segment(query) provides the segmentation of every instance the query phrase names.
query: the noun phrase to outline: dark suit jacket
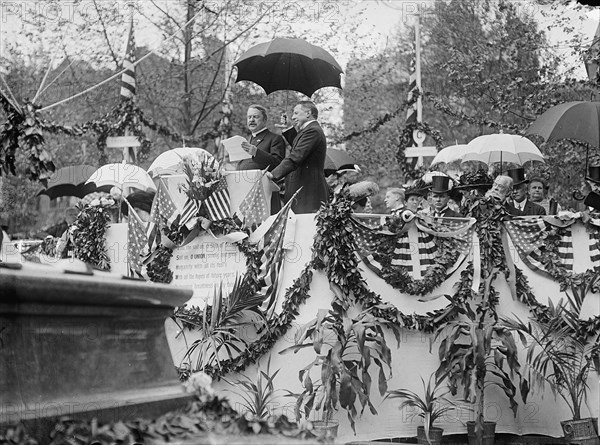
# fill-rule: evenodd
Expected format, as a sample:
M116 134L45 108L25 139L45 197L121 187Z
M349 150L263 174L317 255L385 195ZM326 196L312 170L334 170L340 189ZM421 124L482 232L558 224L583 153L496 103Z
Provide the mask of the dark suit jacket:
M512 199L509 203L508 201L505 206L508 213L515 216L537 216L546 215L546 212L544 208L528 199L523 210L518 210L513 204Z
M257 169L262 170L268 167L271 172L281 161L285 156L285 151L286 147L284 139L280 136L267 129L251 138L249 142L257 147L257 152L252 158L243 160L238 164L237 170L246 170Z
M297 195L296 202L292 204L292 210L296 213L310 213L315 212L319 209L322 202L327 201L329 193L329 188L324 177L324 167L327 149L325 134L316 120L300 131L293 139L292 148L289 154L272 172L274 180L278 180L285 177L285 192L284 199L286 203L301 186L303 190ZM286 132L285 136L288 141L292 138L294 132Z
M441 216L442 217L461 217L463 216L459 213L447 207L442 211ZM435 215L435 212L433 212L432 215ZM437 217L441 217L439 216L434 216Z

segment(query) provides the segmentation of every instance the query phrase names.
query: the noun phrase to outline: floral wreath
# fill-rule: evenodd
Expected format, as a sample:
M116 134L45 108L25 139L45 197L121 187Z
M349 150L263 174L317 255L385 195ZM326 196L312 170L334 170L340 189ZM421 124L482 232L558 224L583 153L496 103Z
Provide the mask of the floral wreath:
M399 137L399 146L396 155L398 163L404 168L406 161L405 151L407 147L414 143L413 134L415 131L419 131L433 138L438 152L443 146L443 139L440 132L431 128L427 122L415 122L417 121L406 124Z

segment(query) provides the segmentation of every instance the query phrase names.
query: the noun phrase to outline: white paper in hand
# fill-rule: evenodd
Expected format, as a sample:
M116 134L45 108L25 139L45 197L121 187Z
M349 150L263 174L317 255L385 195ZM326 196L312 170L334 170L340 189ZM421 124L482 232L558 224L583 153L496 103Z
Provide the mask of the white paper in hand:
M230 138L223 140L222 142L229 155L230 162L236 162L242 160L251 158L252 156L242 148L242 142L246 142L246 139L241 136L237 135Z

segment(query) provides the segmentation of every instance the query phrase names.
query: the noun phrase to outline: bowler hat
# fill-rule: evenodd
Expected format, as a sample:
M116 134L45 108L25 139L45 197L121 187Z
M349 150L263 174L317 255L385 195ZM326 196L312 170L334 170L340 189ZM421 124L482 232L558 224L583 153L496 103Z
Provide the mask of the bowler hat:
M525 178L525 174L524 169L523 167L521 167L517 168L509 169L506 173L506 175L510 177L513 181L513 186L516 186L525 183L529 182L529 180Z
M593 207L595 209L600 211L600 196L597 192L591 191L586 197L584 201L584 204L589 207Z
M600 166L589 166L588 170L589 174L585 179L591 181L595 183L600 183Z
M447 193L450 189L449 185L451 178L447 176L432 176L432 184L431 191L434 193Z

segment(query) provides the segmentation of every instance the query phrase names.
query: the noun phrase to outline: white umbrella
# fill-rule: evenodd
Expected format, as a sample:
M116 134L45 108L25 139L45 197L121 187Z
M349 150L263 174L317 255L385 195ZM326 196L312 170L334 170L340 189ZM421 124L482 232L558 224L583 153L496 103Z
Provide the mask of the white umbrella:
M87 183L95 183L97 187L108 185L118 186L122 189L126 187L135 188L145 191L156 191L156 188L151 178L145 170L138 166L132 164L122 163L112 163L103 166L96 170L87 181Z
M457 161L462 160L463 156L467 153L467 144L458 144L443 148L433 159L431 165L434 165L440 163L449 163Z
M535 144L525 137L517 135L499 133L501 134L490 134L477 137L467 144L467 152L463 157L463 162L471 160L483 162L487 164L498 162L510 162L521 165L528 161L536 161L545 162L542 154Z
M160 154L152 163L148 170L148 174L153 178L164 175L184 174L182 161L184 157L189 157L198 161L203 161L212 162L213 156L205 149L193 147L181 147L168 150ZM218 164L215 160L215 167L218 168Z

